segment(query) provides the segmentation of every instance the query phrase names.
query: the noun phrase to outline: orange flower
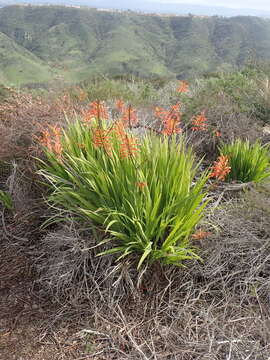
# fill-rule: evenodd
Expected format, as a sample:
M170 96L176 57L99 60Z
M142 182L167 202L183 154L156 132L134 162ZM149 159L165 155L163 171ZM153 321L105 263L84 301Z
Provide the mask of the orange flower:
M105 106L104 102L96 101L89 104L89 109L83 112L83 119L86 123L87 122L97 119L98 121L103 120L107 120L109 117L107 109Z
M41 144L45 147L50 151L52 151L51 136L51 135L48 129L44 130L43 129L41 137L39 137L37 138Z
M112 130L113 130L117 137L120 141L124 141L126 134L123 122L119 121L115 123Z
M202 231L204 230L200 229L199 230L195 232L192 236L193 239L196 240L201 240L206 238L210 236L211 234L210 232Z
M124 126L128 126L130 129L132 126L136 126L138 123L138 119L136 111L137 110L130 105L127 107L122 109L122 115L120 119L124 125Z
M143 189L146 185L147 187L147 183L145 182L137 182L136 185L138 187L141 189Z
M102 148L110 155L112 150L112 146L110 141L109 132L103 129L98 128L94 130L93 137L93 142L96 147Z
M50 126L49 129L43 130L42 132L42 136L38 139L42 145L46 147L49 151L55 153L58 158L60 158L61 157L63 148L62 149L61 137L62 135L61 128L57 126Z
M123 112L125 105L124 101L120 99L118 99L117 101L116 99L115 105L116 109L121 113Z
M188 92L189 88L188 82L184 81L180 81L179 84L179 86L176 91L179 93L183 93Z
M193 130L191 131L203 131L207 130L207 119L204 114L204 112L201 113L201 114L197 116L192 119L192 125L193 125L191 129Z
M139 146L136 141L136 139L132 137L127 134L126 133L121 144L120 145L120 156L123 160L125 158L134 156L139 149L138 146Z
M163 120L168 114L168 111L165 109L160 107L156 107L155 110L155 116Z
M126 158L135 155L139 148L135 138L131 136L125 131L125 127L123 122L121 121L117 121L112 129L112 130L116 136L120 144L120 157L122 158Z
M181 116L182 115L180 112L180 104L177 104L173 106L172 105L170 111L167 112L166 116L163 121L164 129L162 132L164 134L170 136L173 134L181 133L182 131L182 129L178 126L180 126Z
M221 132L217 130L215 132L215 136L217 137L221 137Z
M217 180L224 181L228 173L229 174L231 170L231 167L227 166L229 165L229 161L228 156L222 155L220 156L219 156L217 161L215 161L213 166L211 167L212 171L210 175L210 177L215 177Z

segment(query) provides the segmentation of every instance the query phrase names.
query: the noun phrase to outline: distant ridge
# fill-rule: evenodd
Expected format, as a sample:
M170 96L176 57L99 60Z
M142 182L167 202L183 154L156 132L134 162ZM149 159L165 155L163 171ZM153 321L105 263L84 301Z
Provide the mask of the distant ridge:
M0 5L5 6L13 4L25 3L36 4L50 4L87 6L90 7L108 9L117 9L147 12L148 13L160 13L187 15L187 14L213 16L216 15L229 17L236 16L249 16L270 17L270 11L266 11L258 9L238 9L221 6L211 6L191 4L181 4L169 3L165 4L157 1L153 1L137 0L133 3L126 0L30 0L26 1L14 0L1 0Z
M251 58L270 59L270 20L256 17L234 17L230 18L201 16L171 16L141 15L133 12L99 11L95 9L58 6L8 6L0 9L0 81L5 83L30 84L52 81L74 83L99 75L112 76L131 75L155 78L159 77L184 79L215 71L235 69L243 65Z

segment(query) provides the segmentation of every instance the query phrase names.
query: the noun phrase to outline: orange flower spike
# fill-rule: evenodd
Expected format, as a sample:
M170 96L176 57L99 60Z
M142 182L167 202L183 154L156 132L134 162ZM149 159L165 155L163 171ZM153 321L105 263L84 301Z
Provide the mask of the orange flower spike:
M49 144L50 140L49 131L46 129L45 128L42 132L41 136L39 137L37 137L37 138L43 146L48 147L47 145Z
M126 134L124 138L124 140L120 145L120 156L122 159L134 156L139 150L139 148L135 138L132 137L127 134Z
M53 142L52 147L53 152L58 156L56 157L61 157L62 152L63 148L62 146L61 139L62 132L60 127L54 126L52 128L51 126L52 133L53 139L52 137Z
M179 86L176 91L179 93L185 93L189 91L189 86L188 82L184 81L180 81L179 84Z
M120 120L122 121L124 125L129 127L136 126L138 123L138 119L136 109L129 105L129 106L123 109L123 113Z
M91 120L97 119L98 121L103 120L107 120L109 117L107 109L105 106L104 102L96 101L89 104L89 108L88 110L83 112L83 120L86 122L93 121Z
M105 102L96 101L98 102L94 102L94 110L96 113L97 118L100 119L107 120L109 117L109 115L106 107L104 103Z
M171 108L171 112L174 112L179 113L180 111L180 105L178 102L176 105L172 105Z
M93 118L92 114L88 111L90 110L82 110L81 114L82 116L83 121L86 123L90 122Z
M37 139L39 140L39 142L51 152L53 152L53 148L51 140L49 131L48 130L44 130L41 137Z
M61 140L61 128L56 126L50 126L50 128L43 131L42 134L41 138L39 138L40 143L45 147L51 152L56 153L57 157L61 157L62 151L63 150Z
M193 130L191 131L206 131L207 129L208 124L207 123L207 119L204 114L204 112L201 113L201 114L192 119L192 125L193 125L191 129Z
M220 156L219 156L217 161L215 161L213 166L211 167L212 171L209 177L215 177L217 180L224 181L228 173L229 174L231 170L231 167L227 166L229 165L229 161L228 156L222 155Z
M145 182L137 182L136 185L138 188L142 189L146 187L147 185L147 183Z
M108 153L106 154L111 154L112 146L110 140L108 131L98 128L94 130L93 139L94 146L101 148L102 148Z
M120 141L124 141L126 135L125 128L123 122L119 121L117 122L116 122L113 128L113 130L117 137Z
M63 149L60 139L59 140L55 142L54 147L54 151L58 158L60 158L62 154Z
M162 119L162 120L170 113L165 109L160 107L156 107L155 110L155 115L156 117Z
M55 138L60 137L62 132L60 127L54 126L49 127L51 128L52 132L55 137Z
M211 234L210 232L202 231L204 230L200 229L199 230L195 232L192 236L193 239L196 240L201 240L206 238L210 236Z
M116 101L115 106L119 113L122 113L124 111L125 105L124 101L120 99L119 99L117 100Z
M180 126L181 116L182 115L180 112L180 104L175 104L177 105L171 106L171 110L168 113L166 117L163 122L164 126L164 129L162 133L165 135L171 136L173 134L181 133L182 131L182 129L178 126Z

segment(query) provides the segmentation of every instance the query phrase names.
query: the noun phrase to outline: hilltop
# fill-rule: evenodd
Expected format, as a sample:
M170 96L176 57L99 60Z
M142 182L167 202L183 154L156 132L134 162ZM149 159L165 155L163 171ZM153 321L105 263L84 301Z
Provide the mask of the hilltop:
M178 3L168 1L165 3L158 0L137 0L135 3L124 0L53 0L49 1L45 0L30 0L26 1L14 0L0 0L0 6L5 6L23 3L35 5L53 5L78 6L85 6L95 8L99 8L111 10L123 11L127 11L125 10L147 13L185 15L189 14L205 16L212 16L216 15L229 17L242 15L243 16L253 16L270 17L270 10L262 10L258 4L253 4L253 8L234 8L227 6L215 5L207 6L206 4Z
M0 78L3 83L19 85L54 82L59 81L67 83L79 82L94 76L115 76L130 74L141 77L187 78L218 70L228 70L242 66L251 57L257 57L263 60L270 57L270 20L254 17L237 16L232 18L185 16L168 16L146 15L129 12L100 11L96 9L55 6L9 6L0 9Z

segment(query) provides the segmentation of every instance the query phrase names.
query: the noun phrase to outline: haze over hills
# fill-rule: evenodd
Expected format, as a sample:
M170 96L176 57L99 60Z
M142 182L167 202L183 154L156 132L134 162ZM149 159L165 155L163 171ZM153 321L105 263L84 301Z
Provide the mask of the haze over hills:
M78 82L100 74L111 76L126 74L132 74L143 77L170 77L185 78L211 71L234 68L242 65L251 57L256 56L262 60L270 58L270 20L254 17L235 17L231 18L211 17L142 15L131 12L111 12L85 8L80 9L60 6L12 6L0 8L0 82L15 85L53 81Z
M124 0L0 0L0 6L3 6L22 3L37 4L50 4L84 6L99 8L113 9L139 11L150 13L161 13L186 15L189 14L211 16L217 15L230 17L235 16L253 16L270 17L270 11L260 10L262 9L256 9L256 4L254 4L255 9L243 8L239 9L222 6L215 6L217 5L209 6L196 4L174 3L162 3L157 0L136 0L136 2Z

